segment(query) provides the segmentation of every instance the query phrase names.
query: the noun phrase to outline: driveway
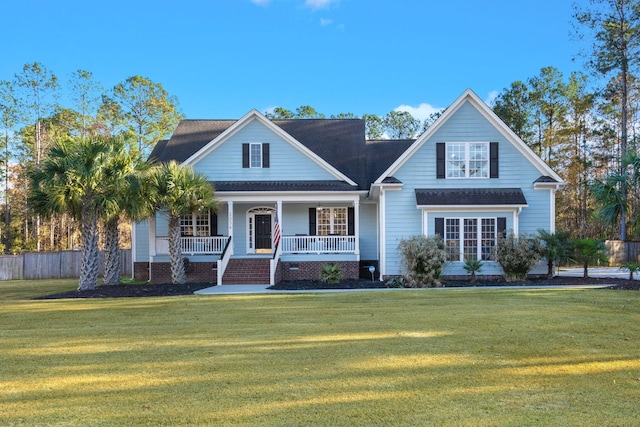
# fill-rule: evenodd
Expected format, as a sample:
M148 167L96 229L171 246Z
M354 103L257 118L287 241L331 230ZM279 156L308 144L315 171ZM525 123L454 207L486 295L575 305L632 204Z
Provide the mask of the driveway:
M594 278L617 278L628 279L629 275L629 272L618 267L593 267L588 269L588 276ZM561 268L558 275L560 276L575 277L583 277L583 268ZM636 273L634 275L634 279L640 280L640 274Z

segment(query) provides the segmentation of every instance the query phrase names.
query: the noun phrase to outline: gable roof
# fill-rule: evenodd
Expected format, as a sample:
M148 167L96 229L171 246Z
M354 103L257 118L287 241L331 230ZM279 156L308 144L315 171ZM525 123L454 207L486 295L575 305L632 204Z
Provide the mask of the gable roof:
M554 180L559 184L563 184L564 180L558 175L519 137L496 115L491 108L476 95L471 89L467 89L450 107L446 109L440 117L400 156L381 174L375 179L375 183L382 183L386 177L392 176L418 149L436 133L444 123L457 112L464 103L468 102L472 105L490 122L495 126L498 131L520 151L542 175Z
M157 144L149 157L161 162L174 161L192 163L212 150L225 139L233 134L251 120L257 119L304 152L339 179L354 184L360 189L368 189L366 164L365 123L363 119L308 119L270 120L255 110L252 111L239 120L181 120L169 141Z
M270 120L256 110L251 111L239 120L182 120L169 140L159 141L149 157L161 162L173 160L183 163L194 163L206 155L252 120L259 121L302 152L334 176L338 182L343 182L358 190L369 190L372 184L401 184L393 175L465 102L469 102L511 142L540 172L541 176L536 182L537 187L562 185L564 181L513 132L502 121L472 90L468 89L418 138L401 140L365 140L365 121L361 119L302 119ZM291 182L286 187L291 188Z

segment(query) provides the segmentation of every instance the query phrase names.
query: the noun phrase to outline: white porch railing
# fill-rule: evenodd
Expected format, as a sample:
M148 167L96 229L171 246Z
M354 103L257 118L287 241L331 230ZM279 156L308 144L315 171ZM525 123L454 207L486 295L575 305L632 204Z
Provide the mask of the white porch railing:
M356 240L355 236L345 236L341 235L331 236L299 236L283 236L281 240L282 249L282 253L305 254L336 253L355 253L356 244Z
M221 254L228 240L228 236L213 236L209 237L181 237L181 247L183 255L214 254ZM156 237L156 254L168 254L169 250L168 237Z
M334 253L355 253L356 241L355 236L344 236L340 235L330 236L282 236L280 244L282 253L287 254L311 254ZM222 253L227 242L229 236L214 236L210 237L181 237L183 255L218 255ZM168 237L156 237L156 254L168 254Z

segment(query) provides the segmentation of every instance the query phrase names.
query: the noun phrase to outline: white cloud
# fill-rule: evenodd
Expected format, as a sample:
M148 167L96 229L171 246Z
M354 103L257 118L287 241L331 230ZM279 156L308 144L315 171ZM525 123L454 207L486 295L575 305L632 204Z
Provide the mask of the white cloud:
M489 93L484 101L485 103L491 107L493 107L493 104L495 100L499 95L499 92L494 90Z
M327 26L332 24L334 20L322 18L320 20L320 25L323 26Z
M249 0L253 3L260 6L267 6L270 2L272 0Z
M305 0L304 6L314 10L324 9L330 7L332 3L337 3L337 0Z
M410 113L414 118L419 119L422 123L432 114L440 111L444 108L438 108L426 103L422 103L416 107L407 105L401 105L395 108L394 111L405 111Z

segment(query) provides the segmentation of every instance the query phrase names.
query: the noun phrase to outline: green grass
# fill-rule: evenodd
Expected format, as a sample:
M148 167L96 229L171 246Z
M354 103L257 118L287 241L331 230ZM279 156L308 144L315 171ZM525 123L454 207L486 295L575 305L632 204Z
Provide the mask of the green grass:
M0 282L0 425L128 426L133 425L268 425L291 426L451 425L456 426L637 426L640 389L640 292L633 291L591 290L416 290L287 295L201 296L83 300L29 300L33 296L75 288L74 281L44 282Z

